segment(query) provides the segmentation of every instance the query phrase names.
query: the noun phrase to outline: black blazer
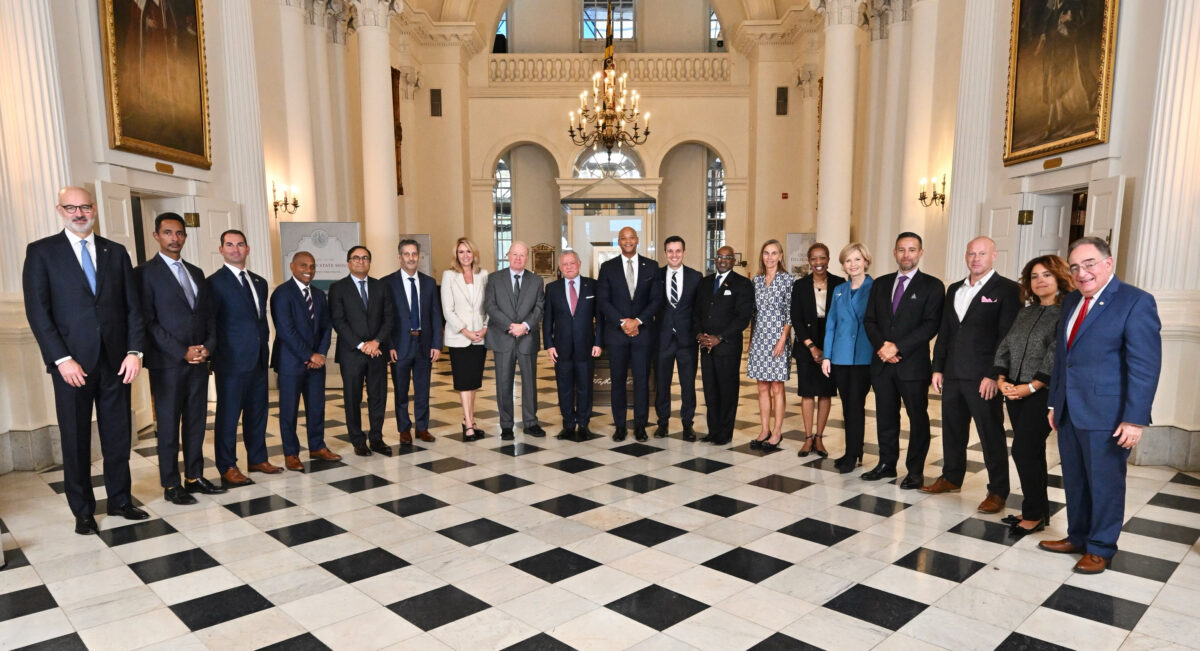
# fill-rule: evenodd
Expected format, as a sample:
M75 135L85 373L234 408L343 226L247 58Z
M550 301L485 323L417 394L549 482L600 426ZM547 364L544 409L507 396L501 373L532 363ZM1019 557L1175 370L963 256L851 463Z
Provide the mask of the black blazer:
M647 345L654 341L653 332L654 319L660 310L663 302L663 288L658 279L656 262L644 256L638 255L638 273L634 296L630 298L625 278L624 257L619 255L601 264L597 280L600 310L605 319L606 341L613 342L631 340L621 329L619 320L633 317L641 320L640 332L630 341Z
M387 351L389 338L392 334L394 319L394 310L391 300L391 293L383 282L373 277L367 277L368 305L363 306L356 278L348 274L345 278L338 280L330 286L328 294L333 328L338 336L334 360L339 363L356 355L363 355L356 347L363 342L375 340L381 343L381 350Z
M655 326L658 331L657 343L661 346L665 346L674 338L679 346L695 346L697 333L693 324L693 316L696 291L702 279L702 273L687 266L682 266L682 285L677 306L672 308L669 298L670 293L667 284L667 274L669 267L665 266L659 269L656 281L663 291L662 307L657 316Z
M122 245L97 235L94 239L96 276L96 293L92 292L65 231L30 243L27 247L22 279L26 315L41 352L48 373L56 370L55 361L70 356L89 374L96 369L103 348L111 368L118 368L129 351L144 351L144 328L139 297L129 255Z
M182 260L186 271L196 286L195 307L189 306L182 287L172 266L167 263L160 254L156 254L149 260L134 270L140 292L142 311L147 334L146 338L144 366L151 369L177 368L189 365L185 358L188 347L202 344L212 354L216 348L216 335L211 293L201 268Z
M891 312L893 287L898 274L894 272L876 279L872 286L864 319L864 328L874 350L878 351L886 340L897 345L901 359L895 366L900 380L929 382L931 378L930 341L937 333L940 326L945 290L944 285L939 279L918 270L906 287L895 315ZM873 375L882 372L884 363L873 355L871 365Z
M712 355L741 355L743 347L743 333L755 315L755 291L752 281L730 270L715 293L712 288L718 275L714 274L702 278L695 295L694 320L697 334L710 334L720 336L724 340L711 350Z
M824 346L825 334L825 322L818 319L813 276L810 274L796 280L793 285L791 299L791 321L795 338L795 344L792 349L793 358L811 360L811 354L803 342L809 338L819 350ZM827 274L824 311L827 316L831 308L835 288L846 280L842 277L832 274Z
M212 305L215 319L217 343L216 350L210 358L215 371L247 372L258 368L267 369L269 349L268 345L269 333L266 304L268 296L268 287L264 278L246 270L257 296L258 307L251 303L238 277L224 264L215 272L207 278L212 294Z
M271 366L277 373L285 375L299 375L308 370L306 364L314 353L326 355L330 344L332 327L327 299L324 293L314 286L309 286L313 307L313 320L309 318L307 305L301 290L292 276L273 291L270 299L272 318L275 325L276 337L273 343L271 357Z
M566 291L566 279L561 279L550 283L545 290L544 307L542 318L544 348L555 348L560 360L586 361L591 359L591 348L603 346L603 315L597 310L596 281L590 278L579 276L577 311L571 314Z
M996 350L1012 325L1021 306L1019 287L1017 283L996 273L986 282L970 303L961 323L954 306L956 292L964 285L964 279L954 283L947 290L940 329L934 348L932 370L944 374L947 379L979 380L985 377L995 378L993 364Z

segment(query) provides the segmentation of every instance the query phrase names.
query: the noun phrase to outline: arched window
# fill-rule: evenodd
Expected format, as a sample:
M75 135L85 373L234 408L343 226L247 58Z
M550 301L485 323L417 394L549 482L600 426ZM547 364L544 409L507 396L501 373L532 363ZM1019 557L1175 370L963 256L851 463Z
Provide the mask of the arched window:
M608 176L616 178L642 178L641 162L632 151L617 150L612 152L593 150L585 150L577 160L574 170L574 176L578 178L602 178Z
M710 150L706 179L705 249L705 261L706 267L711 273L715 268L716 251L726 245L726 211L725 204L726 192L722 160Z
M607 8L608 0L583 0L581 23L581 32L583 40L605 40L607 28ZM635 38L634 0L612 0L613 14L613 34L614 40L626 40Z
M507 160L502 157L497 162L494 178L493 193L494 217L494 241L497 269L508 268L506 254L513 241L512 220L512 193L511 172Z

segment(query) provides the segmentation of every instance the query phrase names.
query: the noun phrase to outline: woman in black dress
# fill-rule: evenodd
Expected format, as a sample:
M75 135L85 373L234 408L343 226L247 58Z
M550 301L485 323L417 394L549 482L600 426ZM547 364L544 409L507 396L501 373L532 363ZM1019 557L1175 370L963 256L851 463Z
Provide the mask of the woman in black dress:
M822 372L820 363L823 358L822 346L825 338L826 315L829 309L833 289L845 280L828 272L829 250L825 244L815 243L806 251L812 273L794 281L791 300L791 319L796 337L793 353L797 365L798 393L802 398L802 413L806 440L797 455L803 457L814 451L823 458L828 456L822 440L830 409L832 396L836 394L836 384Z

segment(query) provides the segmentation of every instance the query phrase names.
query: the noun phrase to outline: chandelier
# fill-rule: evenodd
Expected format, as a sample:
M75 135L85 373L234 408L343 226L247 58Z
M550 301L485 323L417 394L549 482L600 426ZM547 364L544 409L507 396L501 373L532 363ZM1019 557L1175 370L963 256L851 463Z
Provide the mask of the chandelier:
M590 146L595 150L602 146L611 154L613 149L626 145L631 147L645 143L650 132L649 124L650 114L640 112L638 91L626 89L627 73L617 77L614 59L613 36L613 10L611 0L607 7L606 45L603 71L594 73L590 98L587 90L581 92L578 112L574 111L569 112L569 135L574 144L580 146Z

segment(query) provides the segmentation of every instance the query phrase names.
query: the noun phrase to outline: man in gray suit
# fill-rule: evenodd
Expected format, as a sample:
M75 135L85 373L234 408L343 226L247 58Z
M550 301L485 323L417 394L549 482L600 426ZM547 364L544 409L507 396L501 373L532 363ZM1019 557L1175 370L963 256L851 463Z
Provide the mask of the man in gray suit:
M544 291L542 278L525 269L529 251L525 242L517 241L511 245L507 254L509 265L507 272L499 271L490 277L485 290L484 308L489 317L489 325L485 338L486 347L493 351L497 386L497 397L502 440L514 439L513 388L515 366L519 364L521 373L523 425L525 435L544 437L546 432L538 425L537 413L536 356L540 346L536 333L544 307Z

